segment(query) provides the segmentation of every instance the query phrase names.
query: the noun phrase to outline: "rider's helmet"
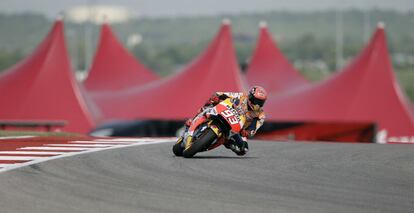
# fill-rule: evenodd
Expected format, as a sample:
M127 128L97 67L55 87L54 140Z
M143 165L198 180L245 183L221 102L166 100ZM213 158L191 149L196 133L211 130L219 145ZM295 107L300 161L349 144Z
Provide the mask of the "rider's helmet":
M263 87L259 86L255 86L251 87L248 93L248 104L251 109L256 111L260 109L264 104L267 98L267 93Z

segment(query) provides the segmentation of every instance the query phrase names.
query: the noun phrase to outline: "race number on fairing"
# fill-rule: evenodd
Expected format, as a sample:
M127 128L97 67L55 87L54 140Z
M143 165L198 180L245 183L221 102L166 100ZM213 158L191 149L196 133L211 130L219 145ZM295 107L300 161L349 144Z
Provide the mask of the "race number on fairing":
M227 109L227 110L222 111L220 114L227 119L230 123L232 125L239 123L239 119L236 116L231 110Z

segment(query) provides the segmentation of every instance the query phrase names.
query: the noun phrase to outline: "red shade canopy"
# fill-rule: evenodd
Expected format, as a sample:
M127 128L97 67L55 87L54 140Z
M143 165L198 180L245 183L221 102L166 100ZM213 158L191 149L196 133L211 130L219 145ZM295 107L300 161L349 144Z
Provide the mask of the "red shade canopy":
M231 34L230 25L226 22L221 28L218 34L206 50L202 54L179 73L166 79L149 84L143 88L127 91L115 97L109 95L104 97L101 97L99 101L103 101L108 103L103 108L105 114L108 119L184 119L193 116L197 111L214 92L219 91L233 91L237 92L243 90L238 64L235 56Z
M379 130L386 130L389 136L414 136L414 120L407 102L394 76L388 52L385 34L383 27L379 27L375 33L370 43L359 56L354 59L352 63L336 75L331 78L312 86L307 86L295 91L289 91L282 95L275 97L269 100L265 107L268 115L268 119L274 121L339 121L374 122L379 125Z
M309 84L309 82L292 66L281 52L274 41L273 41L266 25L262 24L260 29L260 33L257 45L247 71L246 76L249 85L259 85L265 88L269 94L279 92Z
M96 54L88 76L84 83L87 90L91 92L101 92L108 91L112 92L124 89L140 86L158 79L158 76L148 69L130 54L117 39L108 24L103 24L101 32L100 40Z
M90 103L75 79L73 71L71 70L63 33L63 23L59 20L54 25L51 31L40 45L34 50L32 54L22 61L0 75L0 119L15 120L68 120L68 125L62 130L75 132L86 133L94 127L97 114L90 114L96 110Z

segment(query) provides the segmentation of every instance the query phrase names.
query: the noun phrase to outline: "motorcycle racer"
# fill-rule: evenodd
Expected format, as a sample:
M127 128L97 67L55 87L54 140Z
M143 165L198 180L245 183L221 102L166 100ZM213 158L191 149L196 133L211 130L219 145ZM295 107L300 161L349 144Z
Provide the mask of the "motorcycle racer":
M243 127L239 134L237 134L230 138L224 145L227 148L231 150L240 156L245 155L248 151L248 147L247 138L254 136L259 128L264 124L265 114L262 108L267 98L267 94L264 88L257 86L253 86L247 93L223 92L217 92L212 95L204 105L204 106L199 109L198 114L204 111L206 108L215 106L222 101L229 98L234 105L237 110L246 116L246 122ZM186 130L191 126L193 119L192 117L185 122Z

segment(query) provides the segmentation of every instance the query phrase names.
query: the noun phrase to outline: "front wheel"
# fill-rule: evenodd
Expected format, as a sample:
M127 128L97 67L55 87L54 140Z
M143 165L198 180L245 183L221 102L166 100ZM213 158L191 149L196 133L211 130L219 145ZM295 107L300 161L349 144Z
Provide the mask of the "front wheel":
M182 145L183 141L183 137L180 137L176 143L174 145L172 149L172 150L175 155L175 156L179 156L179 157L183 156L183 151L184 149Z
M215 139L217 137L213 130L209 128L199 137L200 138L195 139L191 146L184 150L183 153L182 152L184 158L190 158L194 156L195 154L199 152L207 149Z

